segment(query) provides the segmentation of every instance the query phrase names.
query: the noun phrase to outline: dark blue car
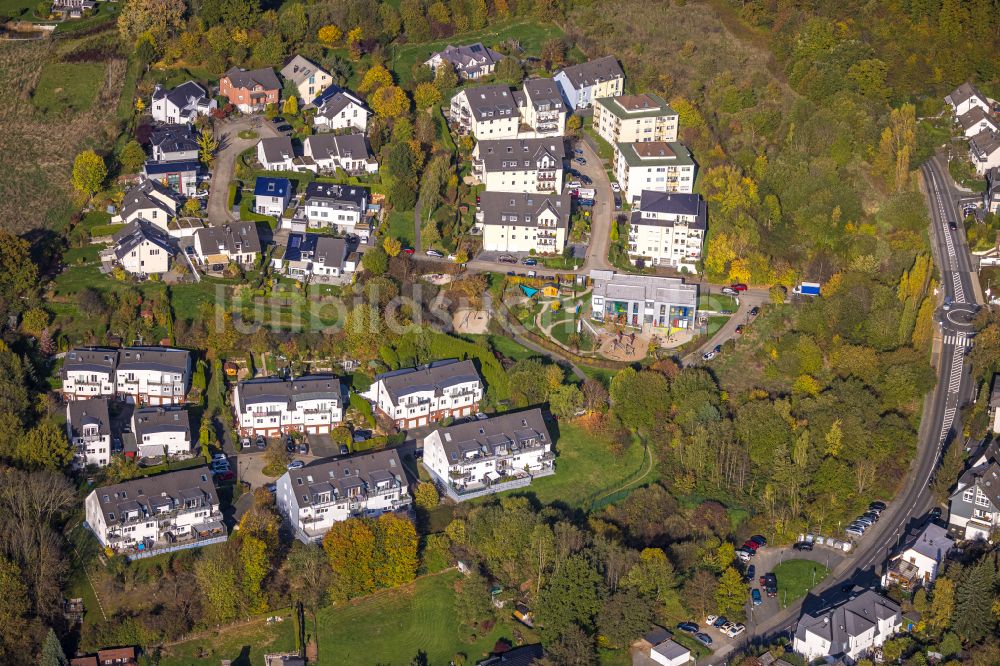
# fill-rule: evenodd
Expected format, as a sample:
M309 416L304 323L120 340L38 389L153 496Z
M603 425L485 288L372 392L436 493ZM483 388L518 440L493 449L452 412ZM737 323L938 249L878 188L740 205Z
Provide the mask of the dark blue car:
M762 596L759 589L755 588L751 592L752 602L754 606L758 606L762 604Z
M678 629L687 633L696 633L699 631L699 627L697 624L689 622L682 622L677 625Z

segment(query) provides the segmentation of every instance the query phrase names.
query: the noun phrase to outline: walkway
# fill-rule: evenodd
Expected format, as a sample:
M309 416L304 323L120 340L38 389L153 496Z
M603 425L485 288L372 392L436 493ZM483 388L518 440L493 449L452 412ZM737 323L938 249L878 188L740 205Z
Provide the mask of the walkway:
M275 137L279 135L272 123L260 117L240 117L233 119L217 121L215 127L215 136L219 144L214 161L212 179L207 210L210 223L216 226L235 219L229 209L228 202L229 187L234 177L234 172L237 158L244 151L256 145L261 138ZM253 129L260 137L252 139L243 139L238 136L239 132Z

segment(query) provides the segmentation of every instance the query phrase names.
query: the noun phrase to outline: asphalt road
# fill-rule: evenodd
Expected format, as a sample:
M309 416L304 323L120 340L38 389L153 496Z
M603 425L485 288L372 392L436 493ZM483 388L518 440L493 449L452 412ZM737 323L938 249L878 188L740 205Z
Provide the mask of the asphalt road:
M592 210L590 239L583 268L587 272L594 269L605 270L612 269L608 256L610 245L610 233L612 221L615 214L613 193L605 165L594 149L587 141L580 140L573 143L573 148L582 150L584 155L570 154L570 167L589 177L594 182L589 186L596 191L595 205ZM580 165L574 161L579 156L586 160L586 165Z
M721 328L707 341L682 359L682 365L687 366L703 363L702 355L709 350L721 345L736 336L736 328L740 325L750 325L749 311L753 308L769 302L769 289L754 288L742 293L739 298L739 304L737 310ZM699 288L707 287L717 292L722 288L718 285L710 285L702 283Z
M228 196L229 186L234 177L235 162L241 152L256 145L259 139L242 139L237 135L242 130L253 129L262 138L279 136L273 124L261 116L250 116L216 122L215 132L219 147L216 154L207 211L210 224L219 225L234 220L228 205Z

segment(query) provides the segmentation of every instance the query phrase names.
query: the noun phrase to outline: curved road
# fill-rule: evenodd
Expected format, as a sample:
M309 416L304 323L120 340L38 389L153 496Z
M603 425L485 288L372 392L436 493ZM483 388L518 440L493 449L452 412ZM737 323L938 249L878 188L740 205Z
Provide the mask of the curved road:
M272 122L258 116L249 116L216 122L214 130L219 146L217 150L213 167L212 179L207 210L210 223L214 225L220 225L235 219L228 208L228 196L229 186L234 177L235 163L240 153L256 145L259 139L242 139L237 135L241 131L252 129L258 133L261 138L279 136Z

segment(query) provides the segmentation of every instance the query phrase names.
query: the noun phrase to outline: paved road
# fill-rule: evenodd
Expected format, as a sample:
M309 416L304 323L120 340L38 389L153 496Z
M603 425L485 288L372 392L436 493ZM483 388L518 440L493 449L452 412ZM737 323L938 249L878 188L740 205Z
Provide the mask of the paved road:
M707 351L723 344L736 336L736 328L740 325L746 325L750 323L749 312L753 307L758 307L769 302L769 290L765 288L753 288L740 295L738 308L725 324L708 340L699 347L691 352L681 360L682 365L687 366L702 363L702 355ZM721 287L717 285L710 285L706 283L701 283L699 288L708 288L717 293Z
M583 270L587 272L593 269L609 270L613 268L608 259L611 226L614 215L614 197L605 165L594 149L588 142L581 140L573 143L573 148L583 150L583 157L587 163L581 166L574 161L579 156L574 153L570 156L570 166L594 181L590 187L596 190L595 204L592 209L590 242L587 249Z
M228 208L228 196L229 186L233 179L236 160L240 153L257 144L260 139L242 139L237 135L241 130L254 129L261 138L279 136L272 123L261 117L240 117L230 120L217 121L215 127L215 136L219 144L213 168L213 174L207 211L209 221L213 224L222 224L235 219Z

